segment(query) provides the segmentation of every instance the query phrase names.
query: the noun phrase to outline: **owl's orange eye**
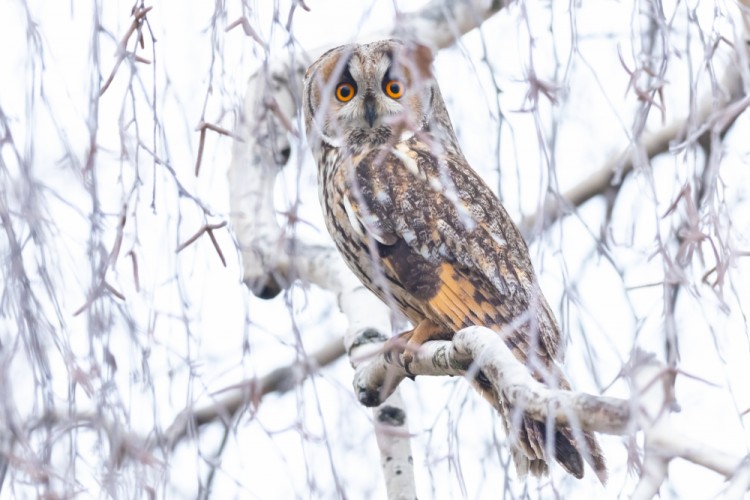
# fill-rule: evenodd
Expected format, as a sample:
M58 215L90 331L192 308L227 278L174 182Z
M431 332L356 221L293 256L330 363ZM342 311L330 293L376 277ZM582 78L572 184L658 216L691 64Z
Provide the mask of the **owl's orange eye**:
M355 87L349 83L340 83L336 89L336 96L339 101L344 102L348 102L353 98L356 93Z
M402 96L404 92L403 85L397 80L390 80L384 86L386 94L390 97L394 99L398 99Z

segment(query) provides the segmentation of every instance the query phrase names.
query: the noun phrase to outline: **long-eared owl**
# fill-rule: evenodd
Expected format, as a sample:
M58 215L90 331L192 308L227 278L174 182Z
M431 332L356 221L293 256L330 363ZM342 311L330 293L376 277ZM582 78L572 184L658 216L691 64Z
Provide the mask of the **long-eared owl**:
M493 192L469 165L462 153L432 70L429 49L393 39L363 45L349 44L330 50L310 66L305 77L303 103L307 136L318 165L320 199L328 229L344 259L365 286L411 321L415 328L400 336L407 341L405 356L408 364L409 352L430 339L450 339L457 330L473 325L486 326L502 335L506 344L537 380L553 388L571 388L555 361L563 357L560 329L538 285L526 245L521 234ZM539 476L547 471L548 449L567 472L581 479L584 458L603 482L606 477L605 461L594 435L560 426L552 431L554 442L548 447L546 424L532 419L521 410L512 408L502 400L493 402L502 416L519 475L529 471Z

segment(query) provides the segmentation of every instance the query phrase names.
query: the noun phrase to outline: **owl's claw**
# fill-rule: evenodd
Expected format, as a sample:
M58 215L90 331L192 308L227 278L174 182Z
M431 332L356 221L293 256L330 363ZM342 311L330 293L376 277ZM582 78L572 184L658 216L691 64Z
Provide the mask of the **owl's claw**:
M421 346L413 341L414 330L410 330L393 337L386 342L384 356L388 363L395 363L402 366L406 372L408 377L413 380L416 376L410 371L409 366L414 358L414 353ZM394 353L397 357L394 360Z
M403 365L408 377L414 380L416 375L412 373L409 367L413 359L413 351L405 350L402 356Z
M426 341L433 340L444 339L448 337L443 329L431 321L425 319L414 328L390 339L386 342L384 355L387 362L392 363L393 361L392 356L394 352L399 354L401 363L408 375L413 379L415 375L411 371L409 367L414 360L414 355Z
M389 364L394 362L393 354L399 356L395 359L406 368L408 358L408 364L413 360L413 354L409 351L410 341L413 334L414 330L410 330L390 338L386 343L384 349L384 357Z

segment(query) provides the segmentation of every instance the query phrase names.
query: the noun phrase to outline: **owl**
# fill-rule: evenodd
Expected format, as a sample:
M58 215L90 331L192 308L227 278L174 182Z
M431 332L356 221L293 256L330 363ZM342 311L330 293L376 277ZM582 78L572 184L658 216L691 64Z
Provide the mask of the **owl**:
M431 70L432 57L428 48L395 40L385 40L367 44L349 44L330 50L311 65L305 74L303 104L307 137L318 166L319 195L327 227L346 263L368 289L411 321L414 328L399 336L406 344L403 355L407 369L412 352L427 340L450 339L456 331L475 324L495 330L536 379L550 387L570 389L556 361L561 360L563 347L559 326L539 287L525 243L519 231L492 191L469 165L460 148L438 86ZM605 459L593 434L559 426L548 434L545 423L531 419L521 408L513 408L502 398L493 397L507 432L518 474L546 474L550 452L566 471L578 478L584 477L584 458L603 482L606 477ZM491 394L480 372L474 383L484 395ZM546 445L548 435L554 440Z

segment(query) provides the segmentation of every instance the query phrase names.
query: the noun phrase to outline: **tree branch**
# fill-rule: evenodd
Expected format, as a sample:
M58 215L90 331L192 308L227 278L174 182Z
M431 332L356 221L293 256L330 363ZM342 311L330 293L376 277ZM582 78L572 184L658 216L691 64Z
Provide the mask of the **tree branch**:
M413 40L436 49L446 48L454 44L458 38L478 27L486 20L507 6L509 2L504 0L434 0L415 12L401 15L390 35L403 39Z
M644 152L646 158L652 159L661 154L682 149L688 144L708 141L711 133L724 134L743 110L750 105L749 97L743 90L742 77L739 67L730 65L721 82L723 93L722 99L717 99L713 92L704 96L693 118L695 123L701 124L697 131L688 135L689 129L684 117L677 119L655 132L643 134L641 138L635 140L622 154L610 159L597 171L562 195L551 198L545 205L542 213L525 216L522 220L520 226L524 235L527 239L540 230L546 229L565 216L595 197L616 189L634 169L634 147Z
M300 362L295 362L283 367L277 368L264 376L251 379L235 385L227 387L213 394L213 403L194 409L189 407L181 412L165 432L161 443L171 449L194 430L221 419L227 426L234 415L251 405L257 407L265 396L271 393L282 394L294 388L320 369L339 359L345 353L341 340L333 340Z
M394 390L404 378L414 376L466 376L473 380L480 373L511 405L522 405L527 413L536 420L545 421L550 415L557 425L579 425L581 429L614 434L625 434L631 426L631 409L628 401L548 388L532 378L527 367L518 361L508 348L500 335L484 327L474 326L458 331L451 341L434 341L425 343L420 350L416 352L407 372L400 358L380 353L367 363L360 366L355 373L354 382L355 391L361 403L370 406L377 404Z
M428 341L416 352L407 372L400 357L380 353L358 367L354 380L355 391L364 405L377 404L394 390L406 376L463 376L474 382L479 374L491 385L494 398L503 397L512 407L521 408L533 419L543 422L554 421L557 426L569 425L581 430L628 436L638 430L644 432L646 445L644 472L632 498L652 498L666 477L666 467L673 458L682 458L731 478L746 465L744 457L737 457L689 437L674 426L670 419L670 381L674 374L651 356L636 350L626 374L631 383L632 397L628 400L548 388L535 380L526 366L516 359L499 334L483 327L473 326L457 332L451 341ZM747 489L750 484L742 478L737 481Z

